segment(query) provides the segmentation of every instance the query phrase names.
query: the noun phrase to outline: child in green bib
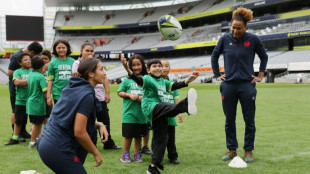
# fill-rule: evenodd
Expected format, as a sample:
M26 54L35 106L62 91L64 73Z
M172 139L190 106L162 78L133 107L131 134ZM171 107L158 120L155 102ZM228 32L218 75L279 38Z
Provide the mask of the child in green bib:
M167 132L168 134L167 148L169 161L173 164L179 164L178 158L178 154L176 149L175 138L175 126L177 126L177 122L175 117L169 117L168 120ZM172 82L174 81L170 80L169 79L168 75L170 70L170 65L168 61L164 59L161 59L162 67L163 65L162 78L163 78ZM179 101L179 94L178 90L176 90L171 93L167 93L168 102L175 103L177 104ZM180 124L181 123L183 122L183 118L182 114L178 114Z
M47 89L47 84L44 76L42 73L44 63L43 59L39 56L34 56L32 59L31 63L33 70L29 75L28 80L28 97L26 105L26 111L29 116L32 125L31 142L29 142L29 148L35 148L36 146L36 139L38 138L41 131L42 125L43 123L46 119L46 102L45 97Z
M27 88L28 81L27 81L29 73L31 72L31 61L30 54L26 53L21 53L17 58L17 60L21 68L18 69L14 71L13 76L13 83L15 84L16 88L16 94L15 111L15 115L14 132L12 137L9 142L5 143L5 145L9 145L18 144L19 142L18 140L21 128L21 126L26 124L27 122L26 106L26 102L28 97L28 86Z
M121 85L118 91L118 95L123 98L123 103L122 126L122 134L124 138L124 151L120 160L123 162L131 162L130 153L130 148L132 140L134 139L134 162L142 162L142 159L140 151L141 145L141 141L142 137L146 135L148 130L147 129L147 117L143 114L141 106L141 102L143 95L142 88L138 87L137 83L129 77L123 80ZM134 54L129 60L129 68L134 74L138 76L142 76L147 74L146 68L144 64L144 58L139 54Z
M171 82L161 78L162 70L162 65L160 60L152 60L148 62L148 66L150 75L146 75L142 77L136 76L129 68L127 64L126 58L122 57L121 61L130 78L134 80L139 86L142 86L143 92L143 96L141 104L143 113L147 116L149 120L152 125L153 129L152 150L153 152L151 165L149 165L147 172L150 173L160 173L157 168L164 170L162 163L167 141L167 122L166 117L174 117L180 113L186 112L190 115L197 115L197 108L195 104L197 97L196 90L192 88L188 91L187 98L184 99L177 104L167 103L169 102L163 102L164 98L164 93L172 91L188 86L188 84L196 79L200 74L194 71L185 81L181 82Z
M67 40L62 39L60 39L55 42L53 46L53 50L52 54L53 54L57 57L49 63L48 70L48 74L47 81L48 79L47 96L47 104L52 107L52 101L51 94L52 94L54 101L55 105L62 92L63 88L67 86L68 84L69 79L72 75L72 66L75 60L69 56L71 53L71 49L70 45Z

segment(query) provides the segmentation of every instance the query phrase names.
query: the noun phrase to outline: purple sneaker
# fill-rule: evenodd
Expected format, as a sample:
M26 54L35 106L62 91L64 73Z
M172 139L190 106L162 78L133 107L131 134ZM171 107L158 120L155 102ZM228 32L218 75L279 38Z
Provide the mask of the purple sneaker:
M134 161L137 162L142 162L143 160L142 161L142 157L139 151L138 153L134 154Z
M124 152L122 155L121 160L120 158L121 162L127 163L131 162L130 153L128 152Z

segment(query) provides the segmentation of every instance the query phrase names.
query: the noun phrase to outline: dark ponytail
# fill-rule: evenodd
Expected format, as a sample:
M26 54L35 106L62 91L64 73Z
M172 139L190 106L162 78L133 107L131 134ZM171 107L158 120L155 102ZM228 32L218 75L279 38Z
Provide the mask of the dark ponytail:
M88 73L91 72L95 73L96 69L97 69L97 65L100 61L98 59L94 58L89 58L85 59L81 60L81 61L78 67L78 70L77 70L80 75L80 77L86 79L84 80L88 80L89 78L89 77Z

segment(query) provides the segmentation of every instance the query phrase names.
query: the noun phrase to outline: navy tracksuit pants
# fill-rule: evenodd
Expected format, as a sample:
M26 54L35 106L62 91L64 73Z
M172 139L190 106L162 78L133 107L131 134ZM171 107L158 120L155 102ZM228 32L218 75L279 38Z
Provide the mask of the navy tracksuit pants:
M255 104L256 96L257 92L255 88L256 84L249 81L240 81L238 82L225 82L221 83L220 89L222 97L222 104L224 113L226 117L225 125L226 139L226 145L229 150L235 150L238 148L238 144L236 136L236 125L235 125L237 106L239 100L242 108L243 117L245 122L245 130L244 145L243 149L246 151L250 151L254 150L254 141L256 128L255 127Z
M84 149L81 145L78 145L76 151L75 149L75 153L66 151L59 145L53 142L46 136L41 135L37 142L37 149L39 153L41 159L45 164L47 166L57 174L72 174L70 173L79 174L85 174L87 173L83 165L86 159L88 152L88 151ZM96 145L97 139L97 132L93 131L91 138L94 144Z

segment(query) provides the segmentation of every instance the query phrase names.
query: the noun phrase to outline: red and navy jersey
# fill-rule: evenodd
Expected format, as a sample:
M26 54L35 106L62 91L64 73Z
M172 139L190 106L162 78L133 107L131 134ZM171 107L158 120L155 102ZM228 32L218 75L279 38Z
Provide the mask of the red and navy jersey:
M231 33L227 33L222 36L218 42L217 46L214 48L211 59L211 62L215 78L220 77L219 65L218 60L221 53L223 53L224 59L224 63L225 75L226 81L251 81L253 78L250 76L254 75L254 69L253 65L255 56L255 52L259 57L261 61L259 69L260 72L265 72L268 59L268 55L267 55L264 47L259 37L253 34L245 32L243 36L239 41L234 38Z

